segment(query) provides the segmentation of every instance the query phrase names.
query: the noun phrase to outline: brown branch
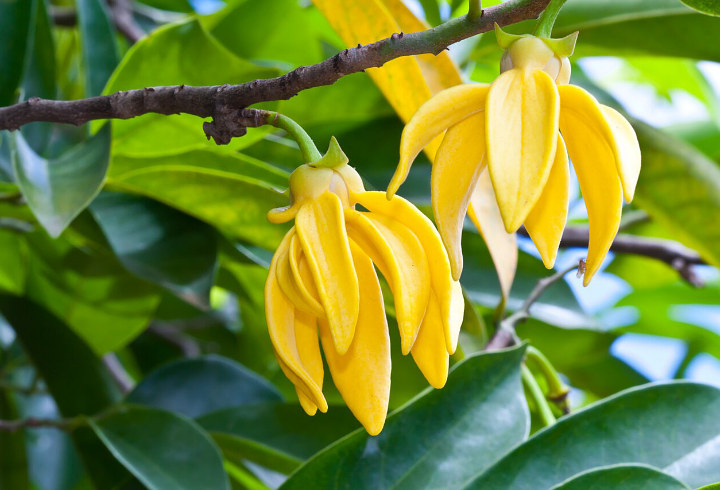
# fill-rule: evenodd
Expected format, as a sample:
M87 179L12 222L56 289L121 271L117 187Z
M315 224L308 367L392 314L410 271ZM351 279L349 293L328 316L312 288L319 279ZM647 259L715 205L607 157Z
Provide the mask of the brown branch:
M705 284L693 271L692 265L702 265L707 264L698 253L672 240L644 237L626 234L618 234L615 238L610 250L616 253L631 254L655 259L664 262L677 271L682 278L690 284L696 287L701 287ZM587 248L589 241L589 229L580 227L566 227L559 246L564 248L575 247ZM528 237L527 231L522 227L518 233Z
M84 424L86 418L82 416L68 419L47 419L31 418L15 420L0 420L0 431L10 432L14 432L25 429L32 428L40 428L49 427L67 431L71 431Z
M113 94L72 101L57 101L32 98L22 103L0 109L0 129L15 130L27 123L39 121L80 125L95 119L126 119L149 113L169 114L188 113L203 118L212 117L213 137L218 144L227 144L238 131L236 119L239 110L256 103L287 99L306 89L332 84L343 76L380 66L399 57L431 53L438 54L455 42L492 29L495 23L502 26L538 17L550 0L510 0L499 5L485 9L480 17L464 16L424 31L408 34L398 33L374 43L345 50L318 64L300 67L280 77L256 80L237 85L225 85L202 87L185 86L156 87L117 92Z

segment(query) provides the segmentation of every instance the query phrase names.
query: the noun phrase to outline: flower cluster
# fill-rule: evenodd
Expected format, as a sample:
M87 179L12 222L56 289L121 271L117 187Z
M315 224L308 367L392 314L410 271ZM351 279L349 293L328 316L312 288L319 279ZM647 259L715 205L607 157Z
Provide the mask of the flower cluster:
M402 135L400 164L388 188L388 197L392 196L404 180L415 157L438 133L446 132L434 162L432 177L432 203L436 222L453 264L453 277L459 278L462 268L460 236L468 202L480 174L488 168L506 230L512 233L524 224L547 268L553 266L567 217L569 185L568 155L574 167L587 208L590 227L590 239L584 282L586 286L600 266L618 230L623 198L628 202L632 199L640 169L640 150L633 128L619 112L602 104L582 88L568 84L570 76L569 56L574 48L576 34L557 40L507 34L496 28L499 43L505 50L501 64L501 74L492 84L464 84L438 93L421 107L407 125Z
M294 385L303 408L309 414L327 410L328 406L322 392L323 366L318 337L334 382L350 409L370 434L378 434L383 427L388 407L391 365L389 336L381 289L374 266L382 273L393 294L403 354L411 353L417 365L432 386L442 388L448 376L449 356L456 348L464 307L460 285L451 278L449 261L441 240L431 221L406 200L396 197L388 202L384 193L365 191L360 176L349 165L334 140L323 162L301 165L290 177L291 206L270 211L268 218L277 224L294 219L295 225L286 235L273 258L265 290L267 322L273 346L281 368ZM357 203L368 211L355 209Z

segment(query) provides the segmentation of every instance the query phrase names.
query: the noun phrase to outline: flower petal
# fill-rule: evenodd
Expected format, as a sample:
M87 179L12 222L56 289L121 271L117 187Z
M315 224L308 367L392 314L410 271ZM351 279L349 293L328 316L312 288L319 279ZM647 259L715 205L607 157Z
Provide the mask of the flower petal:
M301 406L306 413L311 416L314 416L318 408L312 400L300 389L296 387L296 393Z
M417 238L420 242L428 259L428 264L432 287L438 299L447 336L447 348L451 350L450 322L452 287L451 269L448 257L439 235L431 221L411 203L400 196L394 196L391 200L386 199L384 193L373 191L354 194L354 198L363 206L373 213L397 221L408 228Z
M353 266L348 239L345 227L343 207L338 196L326 191L316 199L308 200L297 213L295 224L301 245L314 279L338 352L345 353L350 346L355 330L359 308L359 290L357 277Z
M314 397L310 394L311 392L310 388L299 378L295 374L282 360L278 353L274 350L275 357L282 371L289 380L293 383L301 405L303 409L308 415L313 416L317 411L317 405L315 404Z
M431 288L428 260L418 239L408 228L381 215L354 211L348 214L348 229L350 236L376 264L387 280L392 290L394 298L403 354L408 354L414 342L426 310Z
M504 72L492 83L487 98L486 123L486 136L488 167L506 231L513 232L519 228L538 199L548 177L555 154L558 130L559 97L555 82L542 70L527 70L516 68Z
M575 168L588 213L590 231L588 253L585 270L584 285L588 285L591 279L599 268L618 230L621 216L622 200L622 189L616 166L612 131L595 98L581 88L571 85L564 85L559 87L562 106L560 117L560 126L572 163Z
M483 158L485 151L485 114L479 113L471 116L448 129L436 156L432 170L431 191L433 212L441 236L449 255L453 280L459 280L462 271L463 261L461 242L462 229L469 201L485 162Z
M447 350L450 355L454 354L458 344L460 332L462 325L464 316L465 302L461 285L458 281L453 281L452 287L451 308L449 318L449 347Z
M400 154L400 161L387 189L387 198L392 197L407 177L412 163L419 152L435 138L438 134L469 116L485 109L485 103L488 90L488 84L463 84L442 91L433 96L419 108L404 128L401 139Z
M472 194L468 210L468 214L486 243L497 273L503 298L507 300L515 275L518 257L517 241L515 233L507 233L504 226L497 203L488 171L483 171Z
M290 249L292 248L292 244L298 242L293 229L290 233L293 235L290 241L290 246L278 251L278 259L276 273L278 283L283 293L292 304L298 309L316 316L324 316L324 312L318 302L307 294L303 283L303 288L301 288L293 273Z
M416 364L432 387L443 388L447 380L449 365L449 354L445 347L442 316L436 296L432 292L426 313L411 352Z
M554 163L547 182L539 199L526 219L524 224L540 255L546 268L551 269L554 264L560 242L567 219L569 194L569 165L566 148L562 138L558 135L558 144Z
M295 337L298 354L301 362L315 384L322 390L324 373L322 357L320 350L317 324L318 322L315 317L297 310L295 312ZM322 412L326 411L327 407L323 407Z
M297 236L293 236L290 243L288 254L288 267L291 278L292 284L301 303L295 303L298 308L317 317L324 317L325 313L319 301L317 291L307 261L302 253L302 248L299 240ZM283 279L279 278L281 287L283 287ZM282 269L278 267L279 274Z
M387 412L389 399L391 366L390 341L380 285L371 261L358 245L351 242L353 257L362 293L360 300L361 305L356 333L349 350L343 355L336 352L327 323L321 320L319 323L323 348L333 381L351 411L371 435L376 435L382 430Z
M601 104L600 107L612 131L614 138L616 154L616 160L617 168L623 190L624 196L626 202L631 202L633 198L641 167L641 154L639 145L636 134L631 124L619 112L612 108Z

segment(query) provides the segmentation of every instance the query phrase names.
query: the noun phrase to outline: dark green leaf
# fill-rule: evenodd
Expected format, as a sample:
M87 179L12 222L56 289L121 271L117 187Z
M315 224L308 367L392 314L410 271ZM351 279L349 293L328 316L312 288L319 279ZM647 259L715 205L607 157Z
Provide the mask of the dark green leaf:
M517 348L511 350L484 354L468 358L453 368L446 386L441 390L427 390L421 397L390 415L382 432L375 438L360 430L322 451L292 475L283 488L334 488L340 482L359 488L415 488L424 487L459 488L470 478L483 471L505 452L517 444L526 436L529 424L527 410L520 382L519 366L525 349Z
M190 303L203 308L209 308L209 295L217 266L217 241L215 231L208 225L161 203L143 197L120 193L104 192L97 197L91 206L91 210L117 257L128 270L140 277L165 287Z
M80 28L84 61L84 68L86 79L86 97L100 95L117 64L119 60L119 54L115 40L114 27L110 19L106 4L100 0L77 0L78 23Z
M720 16L720 3L717 2L717 0L681 0L684 4L691 8L707 15Z
M623 463L640 463L655 466L690 485L699 486L720 479L720 444L720 419L715 415L720 408L720 390L707 385L679 382L631 389L559 420L554 426L540 432L504 457L485 473L471 482L467 488L501 488L526 489L549 488L579 473L595 467Z
M95 432L116 458L147 487L152 490L182 489L193 490L229 490L230 486L222 464L222 459L219 451L207 434L191 420L179 415L160 410L141 407L125 407L114 413L91 423Z
M13 164L18 184L35 215L51 236L58 237L70 223L92 200L98 193L104 181L109 162L110 152L110 128L108 124L97 134L85 142L69 150L59 157L52 159L44 158L34 151L19 131L15 137L16 148Z
M659 470L647 465L627 464L618 464L589 470L573 477L559 485L555 486L552 490L602 490L612 488L620 488L638 490L682 490L689 489L686 485L673 477Z
M28 253L24 238L19 234L15 232L6 230L0 230L0 249L2 252L0 255L0 290L12 294L22 294L25 288L25 279L27 268Z
M188 0L140 0L140 3L159 9L164 10L179 12L190 13L195 11Z
M21 431L15 432L4 431L0 430L0 489L17 490L25 490L30 488L30 484L28 476L27 462L24 435ZM0 387L0 420L12 420L17 419L18 415L11 398L9 391Z
M63 416L92 415L104 410L120 398L119 390L100 360L84 342L69 328L58 319L36 303L22 298L0 296L0 312L12 327L25 351L45 383ZM94 483L100 488L110 488L127 479L128 474L116 463L89 428L82 428L73 432L72 437L80 456Z
M282 400L282 396L269 382L240 364L219 356L210 355L201 358L181 360L165 366L148 375L128 396L127 401L180 413L189 417L198 417L225 408L270 401L276 402Z
M254 443L265 447L267 451L276 451L291 461L303 461L338 439L359 427L359 423L345 406L331 406L326 414L319 413L312 417L307 416L297 404L274 403L244 405L208 414L197 421L207 430L234 437L238 442ZM263 461L255 461L262 465Z
M3 68L0 72L0 107L12 104L16 98L16 91L22 78L31 17L33 0L7 0L0 3L0 30L1 36L0 44L4 47L0 52L0 64Z

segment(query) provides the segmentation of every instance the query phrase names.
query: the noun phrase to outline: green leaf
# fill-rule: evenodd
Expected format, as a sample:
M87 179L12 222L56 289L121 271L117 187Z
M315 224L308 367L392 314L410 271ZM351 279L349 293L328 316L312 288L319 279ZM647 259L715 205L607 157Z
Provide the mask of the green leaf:
M236 84L255 79L272 77L280 74L277 70L256 65L236 57L205 31L196 18L186 22L161 27L134 45L125 56L106 86L104 93L147 87L185 84L197 86L206 85ZM208 142L202 130L202 119L189 115L147 115L140 117L113 123L114 154L125 153L128 148L135 154L143 155L156 154L174 154L191 149L206 147L212 144ZM251 133L250 137L237 138L233 146L248 144L253 137ZM263 130L252 133L263 136Z
M164 366L145 377L126 398L128 402L140 404L171 411L195 418L226 408L262 402L276 402L282 400L280 393L268 381L241 365L229 359L213 355L209 355L200 358L180 360Z
M2 252L0 255L0 291L18 295L22 294L25 288L25 279L27 267L27 250L24 239L20 234L6 230L0 230L0 249Z
M684 4L693 9L705 14L715 16L720 16L720 4L715 0L681 0L683 4Z
M150 490L182 489L229 490L229 482L223 468L222 459L219 451L207 434L191 420L179 415L161 410L141 407L124 407L110 415L91 422L92 428L115 457Z
M426 487L459 488L470 478L483 471L499 457L526 437L529 425L527 409L521 387L519 370L524 348L515 349L473 356L454 367L443 390L427 390L412 402L389 416L384 429L377 437L371 437L361 429L322 451L292 475L283 488L332 488L339 482L351 482L356 488L385 488L394 487L413 488Z
M677 0L639 0L631 2L620 0L569 0L560 12L553 30L553 37L561 37L576 31L580 31L576 53L581 56L588 55L610 54L614 56L644 54L658 56L671 56L720 61L720 44L708 40L707 33L716 31L720 26L720 19L693 12Z
M39 221L52 237L58 237L76 216L87 206L98 193L103 184L108 166L110 153L110 128L107 124L100 132L85 142L69 150L59 157L52 159L44 158L34 151L19 131L15 136L16 151L14 153L13 164L18 184L31 209Z
M673 477L651 466L632 464L618 464L589 470L573 477L559 485L555 486L552 490L602 490L612 488L621 488L637 490L685 490L690 488Z
M0 296L0 312L13 328L25 352L44 381L60 412L65 417L99 413L120 399L120 392L99 358L69 327L38 304L23 298ZM99 488L114 488L118 483L126 480L128 475L113 459L90 429L80 428L72 433L72 438L95 485Z
M177 12L190 13L194 12L193 8L188 0L140 0L140 3L159 9Z
M501 488L526 489L549 488L579 473L595 467L623 463L640 463L654 466L692 486L700 486L720 479L720 467L717 463L720 457L720 419L715 415L720 408L720 390L711 386L684 382L677 382L630 389L562 419L550 428L541 431L501 459L486 472L471 482L467 488Z
M139 277L161 285L190 303L205 309L209 307L209 295L217 266L217 240L215 231L208 225L161 203L142 197L119 193L105 192L97 196L90 209L108 240L116 256L127 269Z
M720 211L720 167L710 160L697 150L668 134L637 121L633 121L642 152L642 167L635 197L636 203L687 246L696 250L710 263L720 267L720 227L710 225Z
M88 343L99 354L118 349L128 343L148 325L160 299L154 286L132 276L112 257L86 247L82 249L74 248L64 239L51 240L37 233L27 237L29 248L31 252L26 287L27 296L43 306L60 318Z
M81 35L86 85L85 95L89 97L101 94L105 85L119 61L119 54L115 39L115 28L110 20L108 10L104 2L100 0L77 0L78 23Z
M289 462L281 471L291 470L320 450L359 427L359 423L345 406L331 406L326 414L319 413L312 417L307 416L298 404L276 403L249 404L218 411L206 415L198 420L199 424L209 431L233 437L233 446L240 452L241 443L243 446L242 453L247 458L265 466L268 462L252 457L266 453L274 452ZM258 451L257 446L263 449Z
M5 489L13 489L22 490L31 488L28 476L27 462L24 435L21 431L14 432L0 431L0 488ZM8 390L0 388L0 420L15 420L18 416Z
M32 10L32 0L7 0L0 3L0 33L2 33L2 42L3 48L0 52L0 64L3 68L0 72L0 106L11 105L16 99L16 91L22 78Z
M134 161L137 165L138 171L117 175L114 162L110 172L109 183L115 188L148 196L211 224L230 236L242 239L252 244L271 249L278 245L288 227L269 223L265 214L271 209L289 204L288 198L275 186L264 180L270 172L266 170L258 171L258 164L249 164L246 159L231 157L221 161L229 163L234 162L236 166L233 171L218 170L203 162L210 162L215 153L207 152L202 155L204 161L198 161L198 152L188 152L170 157L159 157L155 159L134 158L130 160L117 158L126 162L123 166ZM276 172L271 178L277 180ZM156 160L163 160L161 165Z

